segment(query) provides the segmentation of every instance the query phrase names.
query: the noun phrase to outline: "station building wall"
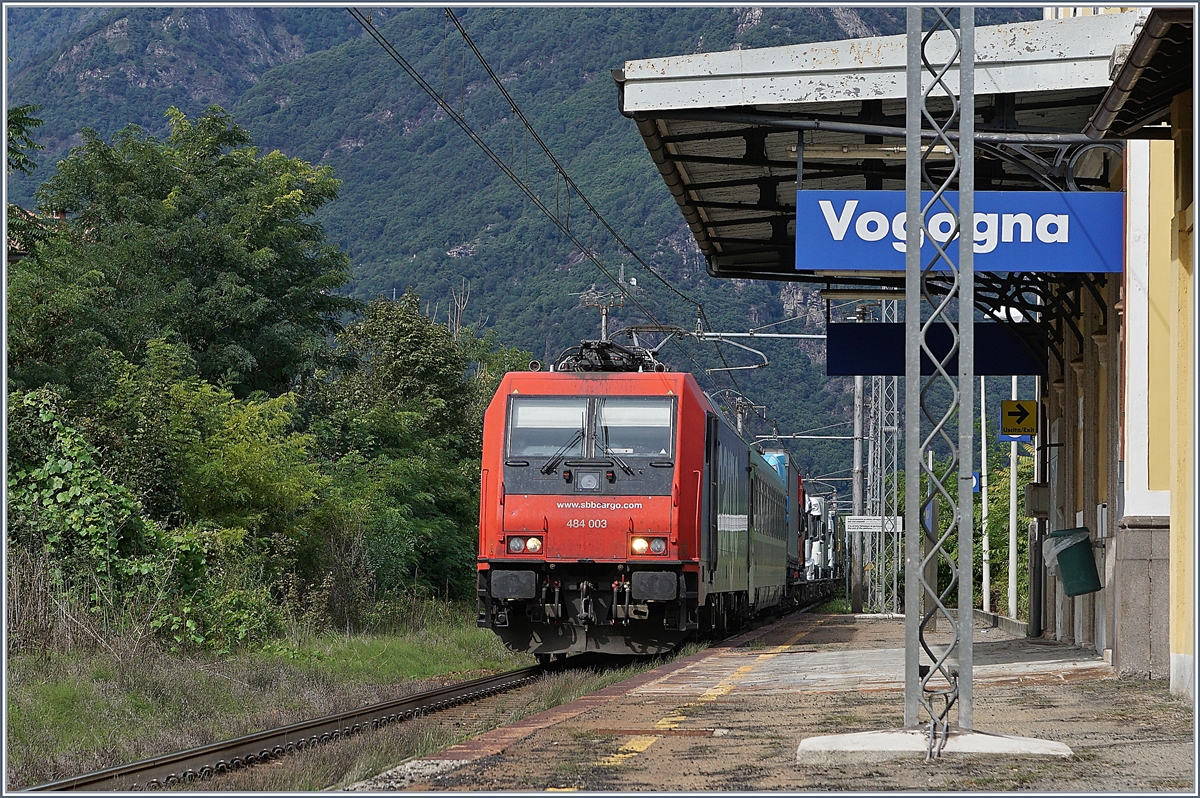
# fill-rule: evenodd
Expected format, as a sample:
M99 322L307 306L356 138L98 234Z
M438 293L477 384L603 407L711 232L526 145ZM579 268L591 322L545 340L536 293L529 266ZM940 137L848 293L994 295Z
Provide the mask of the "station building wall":
M1169 141L1128 141L1125 168L1127 222L1126 259L1121 298L1121 362L1123 389L1119 422L1122 438L1119 453L1121 468L1120 516L1117 525L1112 571L1106 574L1106 587L1114 596L1112 611L1114 634L1111 659L1119 674L1130 677L1167 678L1170 671L1168 614L1162 611L1170 603L1170 490L1168 465L1170 445L1170 327L1164 287L1169 285L1174 168L1173 146Z
M1171 270L1174 278L1165 289L1168 295L1166 306L1170 314L1171 342L1169 353L1171 377L1170 422L1170 564L1170 675L1172 691L1194 698L1195 556L1195 495L1197 488L1194 451L1196 440L1195 415L1195 332L1197 319L1194 265L1194 230L1193 91L1175 96L1171 113L1174 153L1174 211L1171 222Z
M1111 591L1112 662L1123 677L1169 678L1172 692L1194 698L1195 550L1194 394L1195 388L1192 160L1192 97L1188 94L1177 97L1172 113L1172 140L1135 140L1127 143L1126 168L1127 214L1126 264L1120 297L1121 371L1120 443L1117 454L1120 515L1105 588Z
M1113 338L1092 332L1100 357L1093 363L1086 352L1075 351L1069 359L1072 367L1052 371L1048 392L1052 442L1061 442L1063 450L1051 452L1052 528L1061 528L1073 520L1096 530L1103 548L1098 556L1104 591L1068 601L1057 584L1046 592L1045 626L1059 638L1104 651L1121 674L1169 678L1172 692L1195 698L1195 498L1198 488L1195 466L1196 408L1195 335L1198 315L1194 268L1194 171L1193 90L1175 96L1170 112L1171 141L1127 141L1124 181L1127 205L1126 267L1118 293L1108 295ZM1136 10L1132 7L1045 7L1044 20ZM1106 503L1109 526L1088 511L1091 499ZM1092 438L1091 422L1107 424L1107 431ZM1088 301L1084 302L1082 329L1090 325ZM1087 391L1104 388L1092 401ZM1095 381L1087 371L1096 367Z

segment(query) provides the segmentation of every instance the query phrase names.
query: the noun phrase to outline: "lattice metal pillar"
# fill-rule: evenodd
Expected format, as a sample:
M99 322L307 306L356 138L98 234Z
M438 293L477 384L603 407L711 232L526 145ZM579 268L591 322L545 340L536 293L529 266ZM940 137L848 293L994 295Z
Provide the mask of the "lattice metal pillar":
M932 30L922 34L923 8L908 8L906 147L906 365L905 408L906 646L905 723L910 727L929 721L928 758L939 756L951 729L951 710L957 706L959 728L972 727L972 470L973 408L974 70L974 9L962 6L957 30L949 18L950 10L933 9ZM933 181L926 166L935 146L952 153L952 168L943 179ZM953 343L946 355L937 356L929 343L934 329L948 329ZM934 516L930 528L923 528L925 509L935 502L953 510L947 523ZM926 566L933 562L941 569L950 572L945 587L926 582ZM925 282L939 274L950 290L935 294ZM919 371L922 351L933 364L933 373L924 379ZM920 245L928 239L934 253L925 263ZM929 596L927 612L919 617L920 595ZM922 128L934 131L926 149L922 145ZM931 623L939 615L941 635L935 641ZM949 459L926 465L927 452ZM955 182L959 188L957 205L950 193ZM958 93L950 84L957 66ZM957 142L948 134L957 129Z
M868 447L865 516L879 518L879 524L864 541L864 560L867 571L865 609L875 612L899 612L899 577L903 561L898 525L895 521L898 511L897 449L898 414L896 377L875 376L870 379L867 406L868 430ZM896 301L883 301L882 321L896 322Z
M867 439L868 447L866 474L866 497L863 515L877 518L881 513L881 485L880 438L882 434L880 377L872 376L867 384L866 412L868 425ZM882 594L878 578L881 564L880 557L880 540L883 530L873 531L864 538L864 558L867 578L864 606L868 611L881 612Z
M880 409L882 430L880 449L880 487L882 528L880 561L883 565L880 576L884 598L879 611L899 613L899 575L903 564L901 535L895 521L899 506L898 453L899 412L898 403L898 381L896 377L880 377L881 390ZM898 302L891 300L883 300L881 308L881 322L894 324L898 316Z

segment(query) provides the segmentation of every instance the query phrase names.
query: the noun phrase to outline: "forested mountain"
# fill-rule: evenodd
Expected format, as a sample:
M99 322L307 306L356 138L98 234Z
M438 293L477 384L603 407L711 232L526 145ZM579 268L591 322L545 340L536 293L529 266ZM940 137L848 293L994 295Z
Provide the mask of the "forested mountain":
M29 178L10 176L9 198L30 205L35 185L52 176L54 162L81 141L80 128L93 127L103 141L129 122L162 137L169 105L193 117L212 103L224 106L264 152L274 149L331 169L343 182L339 198L322 207L317 218L352 261L350 292L362 299L416 290L431 317L445 320L453 292L471 286L464 320L494 330L500 340L546 359L599 330L595 308L582 308L577 294L592 285L610 291L608 280L568 242L343 9L195 8L123 9L96 15L95 9L8 9L9 104L41 104L41 167ZM673 8L471 8L455 12L505 86L574 180L634 249L676 288L702 304L712 330L742 330L802 315L781 330L815 333L824 324L824 309L812 292L787 284L710 280L700 254L630 121L619 115L610 71L631 59L903 32L904 8ZM565 211L567 191L441 9L375 9L372 16L387 38L548 205ZM727 346L723 365L713 345L690 343L664 350L669 364L696 372L706 390L738 387L786 433L848 421L849 383L824 377L821 345L764 344L771 367L704 376L704 368L753 364L755 357ZM614 310L612 328L648 321L639 304L659 322L694 328L696 307L650 276L590 218L576 195L570 199L572 228L609 268L635 279L631 301ZM839 441L795 449L810 475L828 474L849 467L849 447ZM977 25L1041 16L1037 9L978 10Z
M7 52L14 58L8 67L10 105L29 101L43 106L42 142L52 157L79 143L79 129L92 126L104 138L127 124L135 123L160 136L167 131L166 108L173 105L194 116L211 104L230 106L269 69L358 35L358 27L345 15L320 9L189 8L183 9L102 9L85 7L72 9L29 8L8 10ZM15 197L29 196L28 181L9 188Z

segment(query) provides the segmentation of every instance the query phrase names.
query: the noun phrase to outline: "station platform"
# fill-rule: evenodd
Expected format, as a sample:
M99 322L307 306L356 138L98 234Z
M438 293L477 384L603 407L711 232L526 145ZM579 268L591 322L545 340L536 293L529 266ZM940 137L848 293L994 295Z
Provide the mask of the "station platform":
M883 763L869 758L797 757L800 741L818 736L894 729L903 726L904 618L802 613L748 633L719 646L682 658L580 699L495 730L357 785L359 790L479 790L684 791L949 789L953 790L1194 791L1193 719L1190 705L1169 695L1166 683L1116 679L1111 667L1093 653L1048 640L1020 638L978 622L974 631L974 729L1066 743L1074 755L1064 758L949 753L928 764L922 754Z

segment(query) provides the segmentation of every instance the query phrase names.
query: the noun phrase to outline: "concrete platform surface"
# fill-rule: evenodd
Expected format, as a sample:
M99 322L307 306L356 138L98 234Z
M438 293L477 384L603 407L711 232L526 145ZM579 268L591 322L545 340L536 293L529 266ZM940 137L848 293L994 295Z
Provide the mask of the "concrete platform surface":
M782 639L768 651L764 637L746 646L713 649L712 654L633 691L638 695L696 695L737 673L737 694L794 692L807 693L857 691L903 690L904 672L903 619L884 616L823 616L791 639ZM1111 676L1112 670L1099 654L1065 646L1012 637L997 629L978 624L974 634L974 684L1055 682Z
M903 731L903 619L805 613L792 616L718 646L676 660L575 701L519 720L354 786L356 790L623 791L855 791L910 790L1123 792L1194 791L1193 707L1169 694L1166 683L1116 679L1112 668L1096 654L1051 641L1017 638L981 622L975 627L974 734L952 737L940 759L925 763L925 734ZM867 749L896 752L901 758L862 756Z

